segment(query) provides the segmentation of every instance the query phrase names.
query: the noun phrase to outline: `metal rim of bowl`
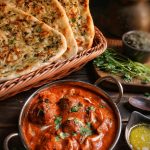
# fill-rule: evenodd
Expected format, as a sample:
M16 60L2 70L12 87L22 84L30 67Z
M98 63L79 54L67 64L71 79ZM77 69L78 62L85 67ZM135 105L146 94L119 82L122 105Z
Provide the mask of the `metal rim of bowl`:
M22 128L22 119L25 112L25 109L27 109L29 105L32 100L33 97L39 92L45 89L54 85L61 84L61 83L74 82L78 82L84 84L86 84L94 88L98 88L96 89L100 91L104 93L101 94L103 94L111 101L109 102L113 105L113 109L112 106L110 106L114 112L117 118L117 124L118 126L116 134L115 139L111 145L110 150L114 150L113 149L116 145L120 137L121 133L122 125L121 116L119 110L117 106L113 101L109 95L104 91L100 88L95 85L93 85L89 83L83 81L71 80L59 80L61 81L56 81L45 85L40 88L33 93L27 100L23 106L21 110L20 116L19 117L19 121L18 125L19 129L19 134L21 138L21 140L25 148L28 150L29 148L26 143L23 135Z

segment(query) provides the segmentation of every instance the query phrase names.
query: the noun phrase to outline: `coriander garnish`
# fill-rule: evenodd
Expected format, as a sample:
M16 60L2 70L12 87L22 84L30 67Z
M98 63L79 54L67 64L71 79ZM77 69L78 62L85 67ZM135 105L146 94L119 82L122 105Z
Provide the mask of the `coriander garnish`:
M93 106L89 106L87 109L87 111L95 111L95 107Z
M135 78L140 80L142 84L143 83L147 83L150 82L150 67L140 63L133 61L126 57L118 53L116 50L112 49L107 49L101 56L96 58L93 62L96 67L97 67L102 71L103 71L117 75L126 81L129 82L133 79Z
M61 124L62 118L61 116L57 116L54 121L55 125L55 129L58 130Z
M80 104L79 102L77 105L72 107L71 110L71 112L78 112L79 110L82 106L81 102Z
M145 94L144 92L144 96L148 98L150 98L150 93L146 92Z
M84 125L82 121L81 122L78 118L74 118L74 123L79 126L82 127Z
M100 103L100 108L105 108L105 106L101 104Z
M89 128L91 128L91 123L89 122L85 125Z
M77 19L73 18L71 20L73 23L77 21L75 20Z
M57 143L60 139L60 137L58 136L57 137L56 135L55 140Z
M87 136L92 135L92 130L90 128L86 127L81 127L80 132L81 135L83 136Z
M72 136L77 136L77 134L78 133L74 132L73 131Z
M83 136L87 136L92 135L93 131L92 133L91 127L91 123L89 122L87 122L86 126L83 127L83 125L80 129L80 134Z
M55 140L58 141L61 139L64 139L70 135L68 133L60 132L60 134L55 137Z
M67 133L61 132L59 135L61 139L64 139L70 135Z

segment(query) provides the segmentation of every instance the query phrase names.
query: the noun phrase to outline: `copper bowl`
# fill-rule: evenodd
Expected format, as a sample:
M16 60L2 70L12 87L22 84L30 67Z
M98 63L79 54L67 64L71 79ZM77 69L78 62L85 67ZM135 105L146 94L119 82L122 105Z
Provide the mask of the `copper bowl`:
M121 133L122 124L121 120L121 116L118 108L117 105L121 99L121 98L123 94L123 89L121 84L114 78L110 76L106 76L108 77L101 78L96 81L94 85L81 81L63 80L58 81L54 82L53 82L42 87L32 94L27 100L22 109L20 114L18 128L19 126L19 133L13 133L7 136L4 141L4 150L9 150L8 143L10 139L14 137L19 135L21 138L22 142L24 146L27 150L29 149L26 143L24 138L23 134L22 125L24 116L25 117L28 107L30 103L33 99L34 96L42 90L48 88L46 87L50 87L54 85L63 85L61 84L73 85L73 86L75 85L86 89L90 91L95 93L95 94L99 95L104 98L105 101L107 101L108 105L111 107L114 112L116 116L117 124L118 128L117 129L115 138L110 148L110 150L111 150L114 148L118 141ZM118 98L114 101L107 93L97 86L104 80L106 80L107 79L112 80L118 85L119 89L119 94Z

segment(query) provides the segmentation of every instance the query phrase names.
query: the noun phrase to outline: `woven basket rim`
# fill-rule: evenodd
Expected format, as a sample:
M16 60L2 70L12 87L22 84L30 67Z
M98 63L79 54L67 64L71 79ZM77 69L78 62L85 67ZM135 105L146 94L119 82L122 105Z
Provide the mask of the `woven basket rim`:
M103 48L103 49L107 47L107 43L106 40L103 35L96 26L95 29L95 37L97 36L99 37L96 37L101 39L100 42L102 43L97 43L96 46L93 47L89 49L83 51L79 53L73 57L69 59L64 60L60 62L55 62L51 64L44 66L34 71L29 73L16 78L5 81L1 83L0 84L0 91L2 91L6 89L6 88L10 88L14 86L13 85L20 83L26 80L27 81L31 79L33 77L40 76L38 75L43 74L51 69L52 70L58 69L62 67L64 65L73 61L78 58L83 57L89 54L91 54L91 53Z

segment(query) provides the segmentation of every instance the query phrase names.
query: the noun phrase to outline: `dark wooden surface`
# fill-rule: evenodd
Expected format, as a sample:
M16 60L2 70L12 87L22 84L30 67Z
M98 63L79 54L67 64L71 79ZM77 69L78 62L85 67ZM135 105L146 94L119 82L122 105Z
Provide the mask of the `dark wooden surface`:
M25 92L19 94L15 96L4 101L1 101L0 104L0 150L3 150L3 142L5 137L9 134L13 132L18 132L18 119L20 111L23 105L31 93L32 93L37 89L32 89L32 90ZM125 93L118 106L122 117L122 120L123 124L121 136L117 145L115 148L115 150L121 150L119 149L128 150L127 144L126 144L124 136L124 130L127 122L132 111L134 111L134 108L130 107L127 102L128 101L128 97L134 95L141 95L140 91L139 90L139 94L129 93ZM79 71L70 75L64 79L72 79L84 81L91 83L94 83L95 79L95 76L92 70L92 66L90 61L84 68L83 68ZM10 149L13 150L22 150L25 148L23 148L19 139L20 138L16 138L10 142ZM113 96L117 96L117 92L113 92L107 91Z
M120 80L120 83L124 86L124 90L127 91L132 92L130 91L135 92L140 92L138 91L145 92L149 92L150 90L150 83L144 84L142 84L140 79L134 79L130 82L126 82L121 76L115 75L111 73L106 72L99 69L98 67L94 66L96 74L98 75L96 76L103 77L108 76L110 75L117 79L119 82ZM108 86L108 88L111 82L112 84L112 81L107 81ZM106 84L105 85L106 87Z
M18 119L20 111L23 105L27 99L36 89L32 89L32 90L25 92L19 94L15 96L4 101L0 101L0 150L3 150L3 142L5 137L9 134L13 132L18 132ZM137 93L125 93L121 101L118 105L122 118L123 125L122 128L122 132L119 140L117 146L116 144L115 150L129 150L124 137L124 132L125 127L130 115L135 109L129 106L127 101L128 101L129 96L139 95L143 95L145 93L140 93L140 91ZM91 63L87 64L84 68L77 72L72 74L66 78L64 79L74 79L88 82L90 83L94 83L95 79L94 74L92 71ZM105 27L101 25L100 15L101 11L104 7L105 10L105 4L103 0L101 1L91 0L91 11L94 19L95 25L99 27L101 30ZM10 150L24 150L20 141L19 137L11 141L10 142ZM116 96L117 92L113 92L113 94L110 90L109 92L112 96ZM150 114L143 113L146 115L150 115ZM106 32L102 32L105 33L106 36Z

